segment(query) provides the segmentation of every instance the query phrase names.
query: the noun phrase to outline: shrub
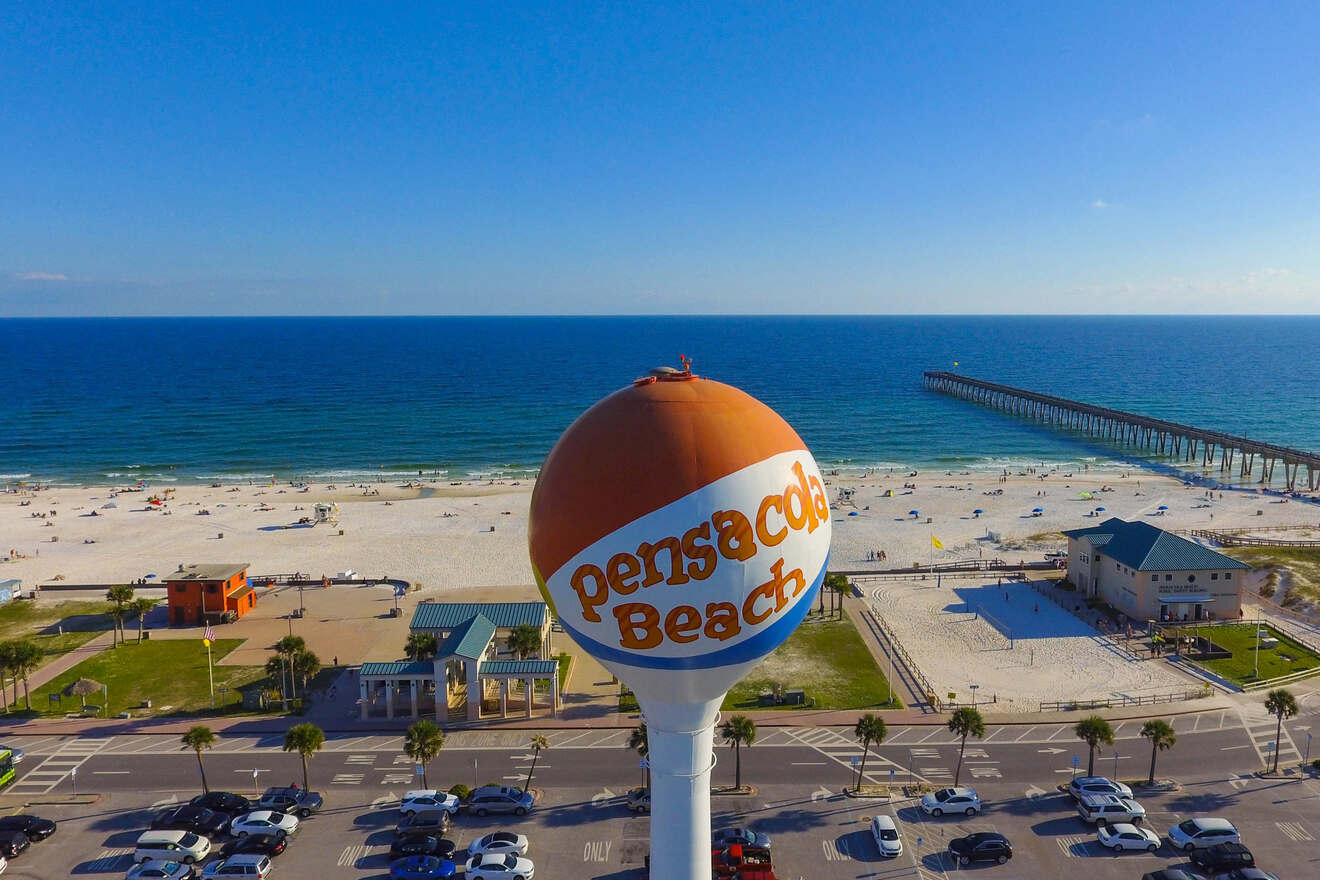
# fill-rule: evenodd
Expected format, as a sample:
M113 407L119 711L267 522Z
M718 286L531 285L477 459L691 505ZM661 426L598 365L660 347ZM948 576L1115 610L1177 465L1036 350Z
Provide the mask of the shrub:
M471 797L471 788L461 783L459 783L452 786L447 792L456 796L460 802L465 802Z

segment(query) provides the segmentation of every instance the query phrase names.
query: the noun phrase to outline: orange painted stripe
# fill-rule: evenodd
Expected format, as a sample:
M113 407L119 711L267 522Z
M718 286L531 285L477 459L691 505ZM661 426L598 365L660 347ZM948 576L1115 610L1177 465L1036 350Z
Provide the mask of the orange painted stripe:
M566 430L546 460L532 495L529 528L529 542L533 564L540 578L548 579L575 554L616 529L715 481L776 454L806 447L796 433L776 412L741 390L712 380L658 382L625 388L597 402Z

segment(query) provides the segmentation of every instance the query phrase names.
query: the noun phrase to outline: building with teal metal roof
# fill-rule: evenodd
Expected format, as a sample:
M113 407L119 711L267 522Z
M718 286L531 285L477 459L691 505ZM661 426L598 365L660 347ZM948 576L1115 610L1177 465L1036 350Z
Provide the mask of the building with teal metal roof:
M1235 618L1241 617L1241 596L1252 567L1222 553L1142 521L1127 521L1114 517L1092 527L1063 531L1068 540L1068 580L1088 598L1099 598L1131 619L1196 620Z
M436 647L433 659L363 663L359 671L360 708L363 720L382 707L386 719L405 711L412 717L433 713L438 722L447 722L455 712L462 720L477 721L492 716L498 706L498 717L507 718L511 706L531 719L538 700L556 716L560 706L558 660L551 659L551 618L544 602L466 603L421 602L414 611L409 631L434 635ZM510 634L519 626L532 626L541 635L534 657L515 657L507 645ZM406 692L406 709L400 705Z

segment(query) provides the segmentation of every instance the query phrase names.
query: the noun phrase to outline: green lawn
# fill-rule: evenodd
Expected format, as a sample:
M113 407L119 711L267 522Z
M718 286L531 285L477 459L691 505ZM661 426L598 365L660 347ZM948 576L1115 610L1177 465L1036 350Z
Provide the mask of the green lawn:
M848 618L815 622L818 617L799 626L789 639L730 691L721 707L725 710L759 709L758 695L779 685L783 690L802 689L817 709L902 708L901 701L885 707L890 695L888 684L865 643Z
M1184 627L1183 632L1188 635L1197 634L1208 638L1216 644L1234 653L1230 658L1195 661L1218 676L1241 685L1320 667L1320 657L1292 639L1268 626L1261 626L1279 640L1277 647L1260 650L1259 677L1253 674L1255 663L1255 627L1249 625Z
M198 639L172 639L148 640L139 645L131 639L128 643L89 658L32 693L32 707L38 713L57 715L79 711L79 697L63 697L59 703L50 702L48 694L61 694L64 688L79 678L90 678L107 686L109 699L108 713L111 717L125 710L135 710L146 698L153 702L153 711L159 713L164 706L171 706L169 713L210 709L206 651ZM265 679L264 669L251 666L221 666L219 661L243 642L239 639L219 639L212 646L217 707L223 709L221 689L229 689L223 700L229 706L240 702L239 690ZM101 705L101 697L87 697L87 703Z
M15 600L0 607L0 640L26 639L40 646L48 661L90 641L111 627L110 617L103 613L107 603L99 601L67 602L52 603L44 600Z

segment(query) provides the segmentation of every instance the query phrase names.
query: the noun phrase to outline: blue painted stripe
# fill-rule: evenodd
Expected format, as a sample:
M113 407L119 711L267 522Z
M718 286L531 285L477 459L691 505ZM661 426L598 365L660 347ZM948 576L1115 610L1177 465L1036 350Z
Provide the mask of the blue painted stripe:
M628 651L599 642L584 635L560 619L560 624L571 637L592 656L599 660L610 661L641 668L682 670L716 668L733 665L760 658L770 653L787 639L808 613L828 571L828 554L819 571L805 594L793 607L770 626L745 641L714 653L690 657L663 657Z

